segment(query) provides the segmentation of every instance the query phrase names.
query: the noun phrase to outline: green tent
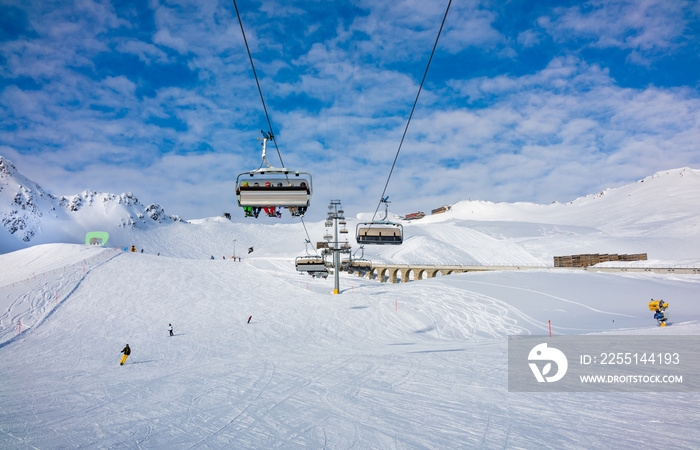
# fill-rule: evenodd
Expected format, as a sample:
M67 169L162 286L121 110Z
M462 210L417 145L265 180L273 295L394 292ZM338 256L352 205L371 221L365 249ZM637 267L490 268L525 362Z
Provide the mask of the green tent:
M104 246L107 242L110 235L106 232L97 231L93 232L87 232L85 239L85 243L88 245L99 245Z

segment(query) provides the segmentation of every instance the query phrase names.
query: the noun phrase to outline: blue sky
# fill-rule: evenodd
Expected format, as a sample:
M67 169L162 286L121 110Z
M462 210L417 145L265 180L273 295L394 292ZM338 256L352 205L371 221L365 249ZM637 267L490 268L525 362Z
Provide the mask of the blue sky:
M562 202L632 182L661 170L688 166L700 169L700 39L699 3L665 0L557 2L454 0L387 193L396 214L425 211L460 200ZM144 202L159 202L168 212L189 219L219 215L226 210L243 220L233 192L237 174L260 166L259 130L268 129L232 1L25 1L3 0L0 9L0 154L12 160L20 171L56 195L71 195L87 189L116 193L133 191ZM239 9L285 166L313 174L315 190L308 218L323 219L329 199L341 199L347 215L375 211L448 1L239 1Z

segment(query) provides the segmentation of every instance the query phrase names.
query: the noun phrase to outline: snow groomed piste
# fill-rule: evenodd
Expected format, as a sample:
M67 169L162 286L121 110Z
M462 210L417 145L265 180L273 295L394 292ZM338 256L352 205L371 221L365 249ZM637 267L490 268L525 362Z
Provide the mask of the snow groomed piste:
M698 420L698 394L517 394L507 392L506 337L513 334L546 334L549 320L555 334L613 333L618 334L698 334L700 313L697 301L697 279L665 275L618 275L564 271L502 272L459 274L392 286L343 274L343 295L331 296L329 281L299 275L287 260L265 256L236 262L229 260L187 259L109 250L73 245L50 245L0 256L0 264L20 265L29 250L44 264L41 274L28 265L10 277L3 274L2 366L0 444L3 448L72 446L99 447L129 446L187 448L194 446L264 448L272 446L341 448L598 446L645 447L668 444L667 435L637 433L639 427L653 427L660 420L679 446L694 447L700 443L700 434L690 424ZM29 319L19 336L12 322L34 298L50 299L57 288L71 295ZM647 298L658 292L673 300L674 324L660 329L650 317ZM71 274L51 285L40 280L73 261ZM119 366L122 348L128 343L132 351L124 366ZM13 281L25 283L19 291L8 287ZM174 325L174 337L169 337L168 324Z

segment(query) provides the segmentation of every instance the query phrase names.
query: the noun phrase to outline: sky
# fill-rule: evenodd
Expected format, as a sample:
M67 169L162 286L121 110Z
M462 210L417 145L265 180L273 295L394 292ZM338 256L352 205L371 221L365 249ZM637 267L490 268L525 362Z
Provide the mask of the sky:
M390 180L389 174L449 1L236 1L282 160L271 150L269 163L313 174L314 195L306 218L323 219L330 199L340 199L347 216L375 211L386 184L392 214L426 211L462 200L563 202L635 181L659 171L682 167L700 168L700 38L700 5L690 1L453 1ZM261 166L260 131L269 129L232 1L187 1L1 0L0 5L0 154L14 162L18 170L55 195L72 195L87 189L112 193L133 192L143 203L159 202L168 213L192 220L231 212L235 221L245 220L233 194L237 175Z

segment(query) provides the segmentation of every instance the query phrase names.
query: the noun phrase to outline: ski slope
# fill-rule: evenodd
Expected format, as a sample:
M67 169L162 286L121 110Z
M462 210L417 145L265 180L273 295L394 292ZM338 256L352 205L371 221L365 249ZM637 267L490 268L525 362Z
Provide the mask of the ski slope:
M465 273L398 284L386 284L341 273L341 295L332 295L333 280L314 279L294 271L294 257L304 254L304 240L320 241L325 231L323 222L296 223L234 222L218 217L131 229L122 226L102 228L110 232L109 248L83 246L85 228L73 219L41 222L32 246L0 256L0 448L616 448L700 448L698 393L509 393L507 386L507 336L548 334L550 322L554 335L619 334L651 336L700 334L700 275L623 274L543 270ZM634 266L700 266L700 170L678 169L565 204L538 205L459 201L448 212L404 223L404 245L366 247L364 257L379 262L433 264L552 265L552 256L582 253L648 253L649 261L616 264ZM667 300L671 326L658 328L647 306L650 298ZM370 217L362 213L347 219L351 245L354 227ZM0 239L9 250L23 246L10 233ZM133 351L125 366L118 364L124 344L129 343ZM97 226L101 219L85 207L82 218ZM118 250L135 245L139 253ZM167 336L172 322L176 336Z
M653 335L700 333L699 276L625 275L552 271L465 273L391 286L341 273L342 295L331 295L332 282L296 273L282 243L294 230L285 225L276 236L240 262L192 255L164 256L175 244L163 235L143 254L69 244L44 245L0 256L0 266L18 268L1 274L0 359L0 448L467 448L477 447L696 448L700 445L698 393L566 393L544 394L507 392L507 336L513 334L546 334L549 320L554 334L607 333ZM667 300L672 326L657 328L646 305L650 297ZM121 348L129 342L133 353L124 366L118 366ZM186 249L193 249L198 236L179 237ZM433 240L445 242L452 238L433 229ZM206 221L221 237L224 223ZM175 336L168 337L168 323L174 324ZM177 224L177 235L188 225Z

